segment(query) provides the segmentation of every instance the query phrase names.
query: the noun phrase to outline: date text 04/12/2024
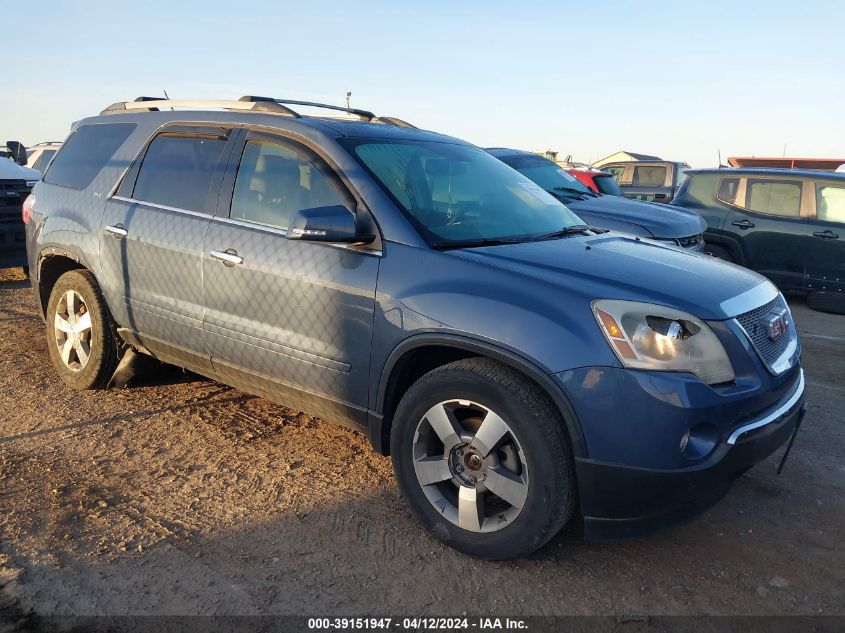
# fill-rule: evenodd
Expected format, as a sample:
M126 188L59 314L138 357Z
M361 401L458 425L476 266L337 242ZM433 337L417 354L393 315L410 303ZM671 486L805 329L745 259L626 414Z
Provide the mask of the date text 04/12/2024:
M388 630L393 629L417 631L438 630L464 631L469 630L521 630L527 628L527 624L524 620L517 618L480 617L476 618L461 617L457 618L443 617L413 617L399 618L360 617L356 618L308 618L308 630L333 630L337 631L358 630Z

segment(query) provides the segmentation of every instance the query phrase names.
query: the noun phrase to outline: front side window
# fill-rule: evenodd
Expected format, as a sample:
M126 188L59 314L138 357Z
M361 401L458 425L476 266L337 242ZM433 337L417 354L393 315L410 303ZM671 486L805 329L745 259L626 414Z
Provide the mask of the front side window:
M43 179L45 182L80 190L88 187L97 175L106 165L120 146L137 126L133 123L114 123L112 124L91 124L78 127L64 143Z
M816 183L816 211L817 219L845 224L845 186L840 186L820 183Z
M801 182L790 180L756 179L749 178L747 183L746 200L745 206L748 210L766 214L776 215L786 217L800 217L801 197Z
M150 144L139 170L132 197L141 201L187 210L203 212L213 211L208 204L209 192L216 172L220 165L223 149L227 142L223 137L201 137L164 133L156 137Z
M290 144L260 140L251 140L246 143L239 167L233 194L230 217L282 229L287 229L295 213L304 209L341 205L349 207L349 203L332 182L330 168L321 160L305 148Z
M633 179L632 184L636 186L646 186L659 187L664 185L666 174L666 166L659 165L657 166L635 166L633 172Z
M433 245L445 246L453 242L492 240L525 240L583 223L577 216L541 187L479 148L440 142L366 140L347 142L352 153L394 199L428 242Z

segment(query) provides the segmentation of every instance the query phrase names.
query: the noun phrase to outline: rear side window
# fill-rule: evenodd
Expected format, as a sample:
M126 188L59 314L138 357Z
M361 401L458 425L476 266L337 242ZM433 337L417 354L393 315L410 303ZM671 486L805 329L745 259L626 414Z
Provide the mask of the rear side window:
M94 124L81 126L65 141L44 177L45 182L75 189L86 189L136 127L135 123L115 123L113 124Z
M845 187L818 183L816 186L816 201L817 219L845 224Z
M746 208L752 211L786 217L800 217L801 197L801 181L758 179L749 179L747 184L746 201Z
M637 186L663 186L666 178L666 166L635 166L633 172L633 185Z
M150 143L137 176L132 197L137 200L181 209L204 212L208 210L207 199L227 141L218 137L200 137L180 135L169 135L165 133L158 136Z

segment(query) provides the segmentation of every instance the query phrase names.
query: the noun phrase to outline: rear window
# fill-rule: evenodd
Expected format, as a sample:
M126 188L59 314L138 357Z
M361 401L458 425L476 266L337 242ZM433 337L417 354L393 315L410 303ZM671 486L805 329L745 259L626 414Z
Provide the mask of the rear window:
M75 189L85 189L94 179L136 127L135 123L116 123L112 124L94 124L80 126L65 142L51 164L43 179L45 182Z
M650 186L659 187L664 185L666 174L666 166L635 166L633 172L633 185L638 186Z
M138 200L186 210L199 211L207 211L207 198L227 140L223 138L172 136L162 133L151 142L141 165L134 188L133 197Z

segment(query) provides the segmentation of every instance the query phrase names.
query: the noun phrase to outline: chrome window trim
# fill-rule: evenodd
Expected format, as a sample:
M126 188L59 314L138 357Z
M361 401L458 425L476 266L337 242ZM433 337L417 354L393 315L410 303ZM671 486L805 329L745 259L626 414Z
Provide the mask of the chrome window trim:
M771 282L763 280L760 284L743 293L725 301L720 304L720 308L727 318L732 318L750 311L766 304L773 300L778 296L779 292Z
M288 230L255 222L227 217L219 216L214 216L214 221L247 228L281 236L286 237ZM370 250L362 249L353 244L348 244L336 242L308 242L312 244L317 244L350 251L364 255L368 255L380 257L384 255L382 250Z
M765 426L776 420L783 415L793 407L804 393L805 385L803 370L799 370L799 383L796 389L790 398L785 403L769 414L762 418L754 422L743 425L734 431L727 440L727 444L734 445L741 436L748 432Z
M166 211L171 211L194 216L208 218L214 217L214 215L209 213L168 206L136 199L119 196L114 196L110 199L133 204L138 204Z

